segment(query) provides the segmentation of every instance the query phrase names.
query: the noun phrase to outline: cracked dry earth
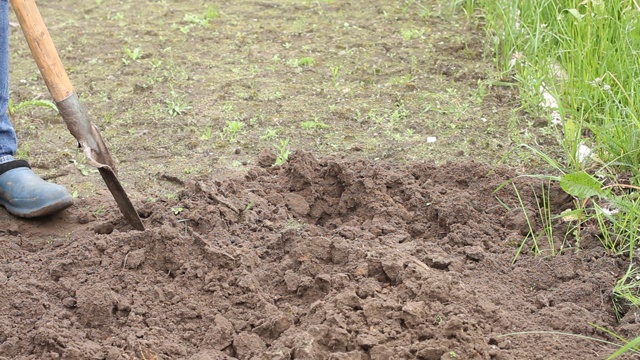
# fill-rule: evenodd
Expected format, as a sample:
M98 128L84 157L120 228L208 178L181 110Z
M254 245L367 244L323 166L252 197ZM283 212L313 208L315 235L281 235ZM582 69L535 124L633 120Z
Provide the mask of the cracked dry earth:
M0 220L5 226L0 235L0 359L454 359L602 359L616 349L603 343L560 333L612 340L589 324L604 326L628 338L637 335L640 328L631 315L616 323L610 296L612 285L624 269L624 262L606 255L596 240L585 240L581 250L554 257L535 257L525 252L514 265L511 259L528 228L515 196L508 186L494 194L498 186L516 174L470 162L436 166L429 162L399 166L367 161L317 157L298 150L284 167L270 167L274 154L262 153L258 164L243 175L184 182L179 199L138 204L147 229L142 232L131 230L108 199L86 198L67 211L43 221L23 221L2 213ZM535 200L526 183L520 182L525 207L535 208ZM571 199L554 189L554 208L569 206ZM87 213L87 201L107 204L103 215ZM522 334L539 329L545 333Z

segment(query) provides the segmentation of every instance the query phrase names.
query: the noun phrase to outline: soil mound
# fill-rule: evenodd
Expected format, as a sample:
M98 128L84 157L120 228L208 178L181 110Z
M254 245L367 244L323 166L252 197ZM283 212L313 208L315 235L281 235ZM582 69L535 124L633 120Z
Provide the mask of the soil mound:
M622 264L604 254L597 244L576 253L568 252L556 257L531 257L525 254L515 265L511 261L527 229L517 198L504 187L497 202L495 189L515 174L471 162L438 166L427 162L400 167L360 160L315 159L310 153L298 152L282 167L255 167L241 177L186 182L180 199L149 202L141 210L148 230L141 232L130 230L113 210L113 217L96 219L75 209L40 224L6 217L9 224L0 239L0 359L425 359L497 359L604 358L613 351L612 346L559 333L604 338L590 323L605 326L625 336L634 336L640 329L632 319L617 325L611 306L610 291ZM527 206L533 207L536 199L524 189L521 194ZM554 197L560 206L570 200L559 192ZM544 329L544 334L519 333Z

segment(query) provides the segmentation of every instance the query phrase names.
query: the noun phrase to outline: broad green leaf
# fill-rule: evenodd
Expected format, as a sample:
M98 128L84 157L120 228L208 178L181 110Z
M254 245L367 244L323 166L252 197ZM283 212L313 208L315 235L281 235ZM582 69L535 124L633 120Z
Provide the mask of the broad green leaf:
M582 199L594 196L603 197L606 193L601 188L601 184L594 177L583 171L576 172L563 175L560 179L560 187L566 192L571 195Z

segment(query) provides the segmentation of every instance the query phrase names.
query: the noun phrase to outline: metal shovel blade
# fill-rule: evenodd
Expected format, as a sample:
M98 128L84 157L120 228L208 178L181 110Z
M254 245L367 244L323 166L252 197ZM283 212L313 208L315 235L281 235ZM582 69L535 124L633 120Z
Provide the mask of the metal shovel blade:
M76 94L72 93L69 97L61 101L56 102L57 107L69 130L81 146L89 164L96 167L114 198L121 212L129 224L137 230L144 230L144 226L137 212L128 197L123 187L117 178L116 173L115 164L98 129L94 124L87 120L88 117Z
M109 153L100 133L97 127L89 121L86 113L80 103L38 9L33 0L11 0L11 4L20 24L31 51L50 93L57 105L62 117L71 133L77 140L84 152L90 165L97 167L109 190L112 194L120 210L130 225L137 230L144 230L144 226L138 214L116 176L115 164Z

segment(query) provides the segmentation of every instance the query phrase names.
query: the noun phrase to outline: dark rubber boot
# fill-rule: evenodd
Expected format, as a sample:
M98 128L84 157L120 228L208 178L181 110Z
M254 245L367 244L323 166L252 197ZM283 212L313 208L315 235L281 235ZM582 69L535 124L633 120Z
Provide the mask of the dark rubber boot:
M47 182L38 177L30 168L27 162L23 160L15 160L0 165L0 205L4 206L10 213L20 217L29 218L49 215L65 209L73 204L73 198L63 186Z

